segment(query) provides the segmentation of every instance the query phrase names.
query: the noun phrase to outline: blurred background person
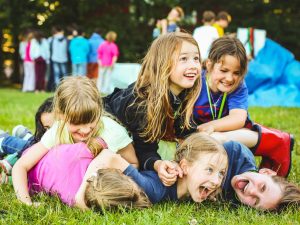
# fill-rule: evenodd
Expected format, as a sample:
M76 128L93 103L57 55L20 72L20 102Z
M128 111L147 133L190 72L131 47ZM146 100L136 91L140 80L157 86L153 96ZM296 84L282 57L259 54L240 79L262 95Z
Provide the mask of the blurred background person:
M97 85L101 93L105 95L109 93L110 81L110 76L113 69L113 67L117 60L119 55L119 51L118 47L115 42L117 38L117 34L113 31L109 31L105 36L106 40L99 46L98 51L99 74L99 78L98 85Z
M62 78L67 75L67 71L68 53L68 41L66 37L64 35L64 31L60 26L56 26L54 27L53 28L53 35L49 40L51 60L53 68L54 82L54 87L58 87L57 86Z
M200 49L201 59L203 60L207 59L210 47L213 41L217 39L219 36L217 31L215 27L211 26L215 21L215 13L211 11L204 11L202 18L202 21L203 25L195 29L193 33L193 36L197 42Z
M33 38L33 32L28 32L25 39L26 42L24 60L24 75L22 91L25 92L35 91L35 74L34 63L30 55L31 45L31 41Z
M73 31L74 38L70 41L70 44L69 49L72 65L72 75L75 76L85 76L87 72L87 66L88 56L90 49L89 43L87 39L83 36L83 33L81 29L77 29L76 33ZM77 32L77 36L75 36L76 34Z
M37 92L41 91L45 91L45 82L47 66L47 63L49 63L50 54L49 49L49 45L48 41L44 38L42 32L40 31L35 31L34 33L34 37L31 42L30 55L33 61L34 59L35 79L35 91Z
M104 41L104 40L100 34L100 33L99 29L96 29L95 31L88 40L90 45L90 51L88 55L88 59L87 76L91 79L93 79L96 83L97 85L98 73L99 73L98 70L99 70L98 65L98 55L97 51L99 47Z
M212 25L217 29L219 36L220 37L224 36L224 29L226 29L230 23L232 19L231 18L230 14L228 12L224 11L220 11L217 15L215 23Z

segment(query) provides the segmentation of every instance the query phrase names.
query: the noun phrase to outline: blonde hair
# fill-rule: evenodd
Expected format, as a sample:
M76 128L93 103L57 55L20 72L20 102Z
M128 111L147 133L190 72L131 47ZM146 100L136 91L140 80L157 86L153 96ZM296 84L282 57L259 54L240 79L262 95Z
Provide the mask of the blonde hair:
M108 42L112 42L116 41L117 36L116 32L113 31L109 31L106 35L105 37Z
M75 125L91 123L97 121L97 124L92 132L91 138L86 141L88 147L91 151L95 157L101 150L102 146L96 138L99 130L102 125L100 119L103 113L102 101L98 90L96 86L95 82L86 77L81 76L79 77L75 77L71 76L63 79L57 88L55 92L54 99L54 110L55 116L58 120L62 115L63 121L59 125L57 136L60 144L65 144L63 143L62 134L66 123L74 124Z
M225 156L228 162L226 150L224 149L223 145L218 142L213 138L206 134L197 132L198 133L194 133L187 138L181 143L176 151L175 156L175 161L179 163L182 159L186 159L189 163L193 163L194 161L198 160L200 154L207 153L214 153L221 154Z
M101 169L97 171L97 175L92 177L86 182L88 182L85 193L85 201L87 206L95 209L106 210L116 210L120 207L127 208L139 208L137 209L147 208L151 206L151 204L148 198L144 192L127 176L123 174L120 170L114 169Z
M223 146L223 145L218 142L213 138L206 134L202 133L193 133L181 143L175 154L175 160L178 164L182 159L184 159L190 164L192 164L199 159L199 156L205 157L205 156L201 154L215 153L213 154L219 154L222 158L226 159L226 169L225 174L227 173L228 163L228 156L226 151ZM213 193L214 197L217 194L221 193L221 186ZM222 182L226 181L225 180L224 178Z
M285 179L285 178L277 176L272 176L273 181L280 186L280 187L282 191L282 197L279 201L277 206L275 210L279 212L285 209L290 206L295 206L299 208L300 206L300 189L297 185L290 182Z
M184 18L184 11L181 7L177 6L176 7L172 8L176 10L179 16L179 18L180 20Z
M198 47L199 55L199 62L201 62L199 49L196 41L190 34L181 32L173 32L159 36L156 40L154 40L143 60L140 72L134 88L137 94L136 100L139 99L138 107L144 108L147 112L146 117L147 123L144 129L140 134L143 137L147 137L149 141L155 141L162 138L167 133L167 126L170 120L174 120L173 110L169 99L170 81L170 77L173 71L180 53L181 47L183 42L188 42ZM190 129L190 119L193 112L193 108L201 89L201 79L197 79L193 87L185 90L187 93L182 103L184 107L181 108L179 113L183 115L184 119L184 128Z

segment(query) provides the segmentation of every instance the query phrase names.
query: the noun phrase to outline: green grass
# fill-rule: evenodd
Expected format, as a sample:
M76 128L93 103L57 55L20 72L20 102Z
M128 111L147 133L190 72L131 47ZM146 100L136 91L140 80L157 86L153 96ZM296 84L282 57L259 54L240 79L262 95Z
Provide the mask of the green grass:
M153 208L144 210L134 210L126 212L108 213L101 214L90 211L84 213L77 209L70 208L61 203L57 198L41 195L34 197L36 201L43 202L42 206L35 208L26 206L19 203L14 194L12 186L5 185L0 188L0 224L137 224L163 224L167 225L174 224L271 224L300 224L300 214L299 209L290 208L282 214L262 213L244 206L233 208L227 204L206 202L200 205L188 203L166 203L155 205ZM45 94L23 93L17 90L9 89L0 89L0 128L9 131L17 124L23 124L33 130L34 128L34 116L35 112L42 101L52 94ZM262 108L256 107L250 109L252 119L261 123L267 126L276 128L293 133L296 139L300 140L300 119L299 121L300 108L282 108L278 107L268 108ZM289 179L300 184L300 174L299 161L299 144L296 143L293 154L293 166Z

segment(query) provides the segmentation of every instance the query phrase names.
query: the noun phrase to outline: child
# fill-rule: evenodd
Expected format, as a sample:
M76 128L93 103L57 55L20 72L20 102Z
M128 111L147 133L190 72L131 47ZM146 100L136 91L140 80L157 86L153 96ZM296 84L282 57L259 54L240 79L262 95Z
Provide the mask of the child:
M109 169L95 170L87 169L89 165L93 160L94 156L84 143L80 142L75 144L66 144L57 146L52 149L42 158L36 164L27 174L28 178L28 188L31 194L42 192L42 191L52 195L57 195L62 202L72 207L78 207L82 209L94 208L99 210L108 209L116 209L120 206L138 208L145 208L151 205L147 197L139 187L130 179L117 170ZM100 137L98 140L101 145L101 149L107 147L103 140ZM19 176L18 171L13 170L13 176ZM99 166L106 162L101 162L97 165Z
M31 59L34 61L35 77L35 91L37 92L41 91L45 91L46 73L47 68L47 64L49 64L50 53L49 49L49 45L48 41L44 38L41 31L35 31L34 34L34 40L33 38L31 42L30 55Z
M46 99L38 109L37 113L35 115L35 122L36 130L33 136L28 129L21 125L16 126L13 131L13 136L9 136L8 134L3 132L0 136L0 155L9 155L4 159L0 161L0 170L3 170L4 173L1 173L1 183L7 183L9 178L5 175L10 175L12 167L22 154L24 150L31 146L40 140L42 136L52 125L54 121L54 116L52 112L52 108L53 98L51 97Z
M60 84L55 92L54 101L54 113L57 120L49 130L42 136L41 140L30 148L14 166L14 171L19 176L13 176L13 182L15 190L20 200L25 203L31 204L31 200L28 193L27 184L27 179L26 175L29 170L34 167L37 162L53 147L60 144L83 142L87 143L88 146L94 156L98 154L100 150L100 145L96 138L101 136L106 143L109 149L115 152L119 152L125 159L134 164L138 164L131 143L132 141L129 137L125 129L113 120L103 115L102 103L100 95L95 83L87 77L66 77Z
M247 58L245 50L241 42L237 38L223 37L213 41L206 64L207 70L203 71L202 78L203 87L194 107L194 114L195 120L199 125L197 130L211 132L215 131L220 132L226 135L225 140L235 140L240 142L251 148L255 155L264 157L260 167L273 169L281 176L287 177L289 173L291 164L291 151L293 147L293 140L289 134L278 130L272 129L253 123L250 119L247 110L247 104L248 92L244 80L247 64Z
M231 17L229 13L225 11L222 11L218 13L216 19L215 23L212 25L217 29L219 36L219 37L223 37L224 35L224 29L228 27L228 26L231 21Z
M126 175L132 178L145 192L153 204L156 203L168 200L175 201L190 198L196 202L202 202L208 198L212 198L219 193L222 182L225 176L228 164L227 154L222 145L206 134L195 133L189 137L181 144L176 153L175 159L183 171L183 177L178 179L176 183L169 187L166 187L160 180L157 173L153 171L139 171L133 167L121 157L105 149L90 165L88 169L95 170L104 166L111 168L120 169ZM106 165L103 165L104 161Z
M184 12L182 8L178 6L177 6L173 8L172 8L168 15L166 19L158 20L156 24L156 27L153 32L153 38L155 38L162 34L166 34L172 32L180 31L180 29L177 24L179 22L184 18Z
M109 92L110 83L109 83L112 70L117 60L119 55L119 51L118 47L115 43L117 36L117 34L113 31L109 31L106 35L106 41L105 41L99 46L98 51L99 74L100 78L98 86L98 87L102 94L108 94Z
M219 36L217 30L211 25L213 24L215 19L215 15L214 12L210 11L204 11L202 18L203 25L202 26L195 29L193 33L193 36L197 42L199 46L202 60L203 60L207 59L209 51L209 49L213 41L217 39Z
M83 36L83 32L80 28L77 31L77 36L74 37L70 42L69 49L72 65L72 74L75 76L85 76L87 71L87 66L88 56L90 49L89 43L87 39Z
M199 78L201 69L199 49L197 43L189 33L173 32L161 36L154 40L143 61L141 69L136 83L131 85L126 89L115 89L115 91L104 99L106 109L120 120L132 134L134 147L142 170L153 170L157 171L164 184L169 185L175 182L178 174L170 174L166 172L167 168L173 168L175 164L166 160L163 161L158 153L158 142L161 140L174 142L179 138L183 138L187 135L196 131L196 124L192 124L190 119L192 114L193 106L200 92L201 82Z
M222 187L225 199L235 203L237 199L240 202L249 206L262 210L280 211L287 206L300 206L300 188L296 185L279 176L276 176L276 172L266 168L263 168L258 171L256 167L254 157L251 151L245 146L237 142L230 141L223 144L223 145L226 150L228 155L229 165L227 172L226 179Z

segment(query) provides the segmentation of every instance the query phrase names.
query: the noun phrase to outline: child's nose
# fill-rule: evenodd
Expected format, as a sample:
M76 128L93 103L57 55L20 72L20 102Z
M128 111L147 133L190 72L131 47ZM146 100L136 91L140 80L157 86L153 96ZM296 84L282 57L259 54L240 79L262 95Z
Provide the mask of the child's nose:
M90 132L91 131L90 127L86 126L88 127L84 127L80 128L80 131L85 134Z
M211 179L211 183L215 186L219 186L221 182L221 180L218 173L217 173L213 175Z
M230 73L228 73L226 77L227 81L232 81L233 79L233 75Z

